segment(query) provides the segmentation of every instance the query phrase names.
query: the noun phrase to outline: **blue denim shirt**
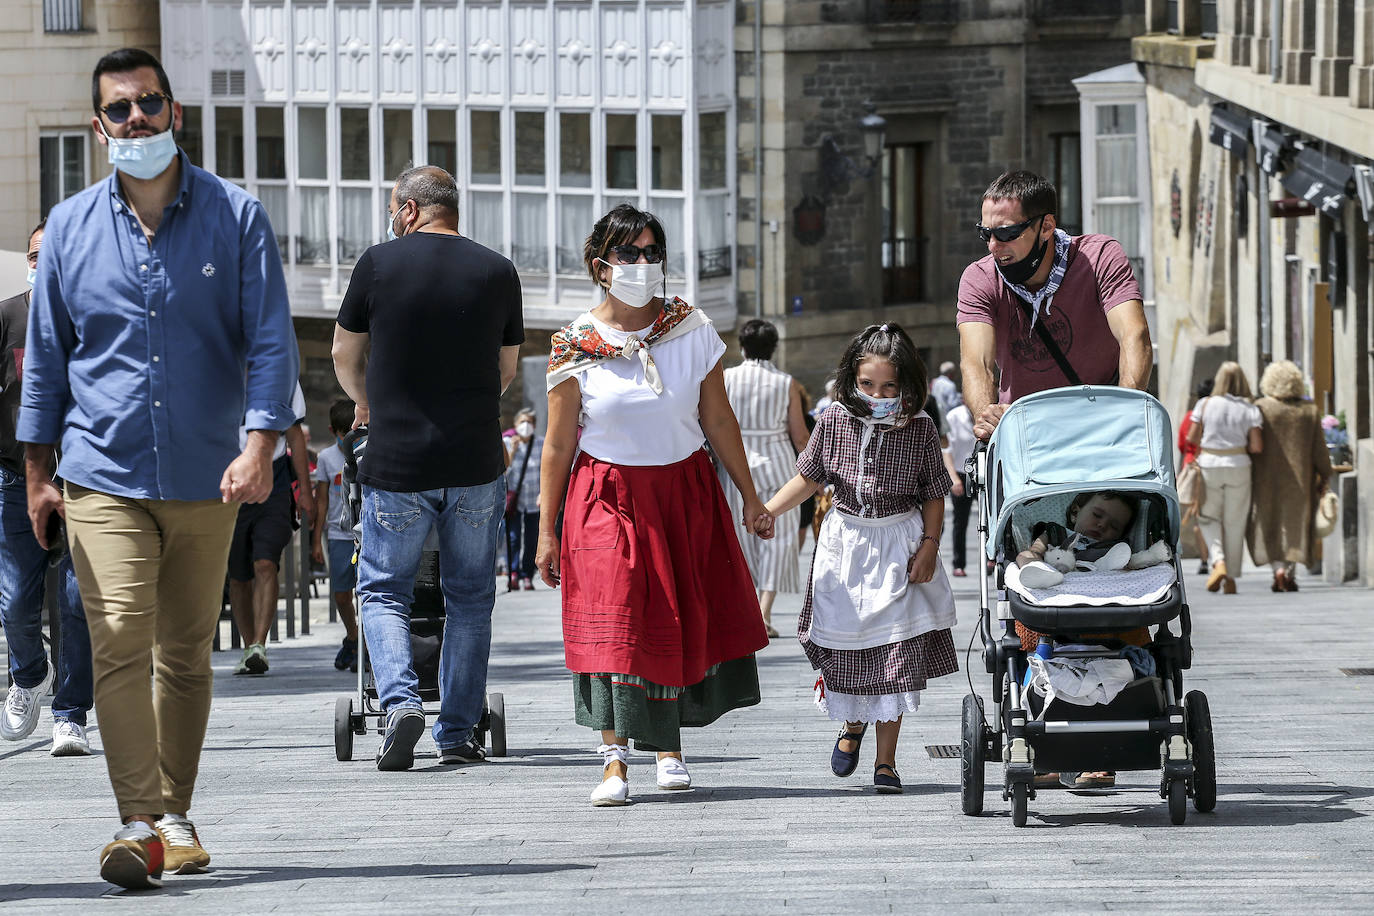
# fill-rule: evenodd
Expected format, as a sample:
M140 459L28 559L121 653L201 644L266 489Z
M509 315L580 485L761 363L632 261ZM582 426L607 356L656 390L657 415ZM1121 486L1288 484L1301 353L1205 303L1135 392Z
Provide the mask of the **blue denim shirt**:
M26 343L22 400L15 437L28 443L60 443L64 479L110 495L165 500L217 499L223 471L238 454L238 427L284 431L296 419L290 405L300 366L278 247L262 204L238 187L193 166L180 151L181 187L149 244L134 212L124 200L115 174L54 207L49 217L41 249Z

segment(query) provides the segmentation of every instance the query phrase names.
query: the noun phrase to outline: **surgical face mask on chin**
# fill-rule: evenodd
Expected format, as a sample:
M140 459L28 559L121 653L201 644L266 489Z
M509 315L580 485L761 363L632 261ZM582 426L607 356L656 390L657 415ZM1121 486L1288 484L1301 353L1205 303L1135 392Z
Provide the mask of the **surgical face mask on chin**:
M27 270L27 283L30 288L32 288L36 281L36 276L37 272L35 267L29 267Z
M1034 245L1026 257L1005 265L998 264L997 268L1005 279L1014 285L1021 285L1030 280L1039 268L1046 253L1049 243L1048 238Z
M651 264L647 263L621 264L610 265L612 273L610 294L623 303L633 308L643 308L655 298L666 294L666 282L663 262Z
M116 169L133 178L149 180L161 175L168 167L176 154L176 144L171 129L146 137L123 139L111 137L101 124L107 138L108 161Z
M528 438L534 434L534 425L527 421L516 424L515 430L518 435L523 438Z
M900 407L901 397L881 398L875 398L856 388L855 393L859 399L869 406L872 418L876 420L888 419L896 414Z

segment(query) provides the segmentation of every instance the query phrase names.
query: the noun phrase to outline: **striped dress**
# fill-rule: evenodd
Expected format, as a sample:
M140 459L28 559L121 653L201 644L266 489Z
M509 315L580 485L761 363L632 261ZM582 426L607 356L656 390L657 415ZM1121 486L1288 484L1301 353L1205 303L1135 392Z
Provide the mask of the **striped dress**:
M789 437L787 420L792 378L767 360L747 359L741 365L725 370L724 379L728 398L739 423L752 478L760 499L766 503L796 472L796 453ZM798 554L799 509L793 509L777 519L772 540L742 536L741 546L756 587L761 591L798 592L801 588ZM721 467L718 472L734 519L741 519L744 500Z

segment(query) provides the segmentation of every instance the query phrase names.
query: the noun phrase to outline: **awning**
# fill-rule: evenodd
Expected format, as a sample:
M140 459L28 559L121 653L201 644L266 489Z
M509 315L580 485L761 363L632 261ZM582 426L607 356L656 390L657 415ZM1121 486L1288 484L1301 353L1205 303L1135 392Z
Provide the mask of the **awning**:
M1257 152L1260 167L1265 172L1272 175L1286 169L1294 151L1292 137L1273 124L1266 124L1261 133Z
M1299 151L1292 165L1280 178L1281 184L1288 190L1312 204L1319 212L1332 217L1339 216L1342 207L1353 186L1354 172L1350 165L1324 155L1314 148L1305 148Z
M1219 106L1212 106L1209 141L1222 147L1238 157L1244 158L1249 148L1251 121L1246 117Z

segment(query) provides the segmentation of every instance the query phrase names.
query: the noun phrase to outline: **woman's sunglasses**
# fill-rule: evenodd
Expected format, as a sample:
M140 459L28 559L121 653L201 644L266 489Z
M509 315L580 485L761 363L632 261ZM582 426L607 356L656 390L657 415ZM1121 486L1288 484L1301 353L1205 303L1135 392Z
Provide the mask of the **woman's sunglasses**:
M987 227L980 224L974 224L981 240L985 243L994 238L1003 243L1009 243L1020 237L1032 223L1048 214L1031 217L1023 222L1010 225L995 227Z
M132 114L132 107L135 103L143 114L150 118L156 117L162 113L165 103L170 100L168 96L160 92L149 92L141 95L132 101L122 99L101 106L100 110L113 124L124 124Z
M642 254L647 263L659 263L665 259L666 253L664 246L653 244L642 247L631 244L624 244L610 247L609 252L614 254L618 261L623 264L637 263Z

